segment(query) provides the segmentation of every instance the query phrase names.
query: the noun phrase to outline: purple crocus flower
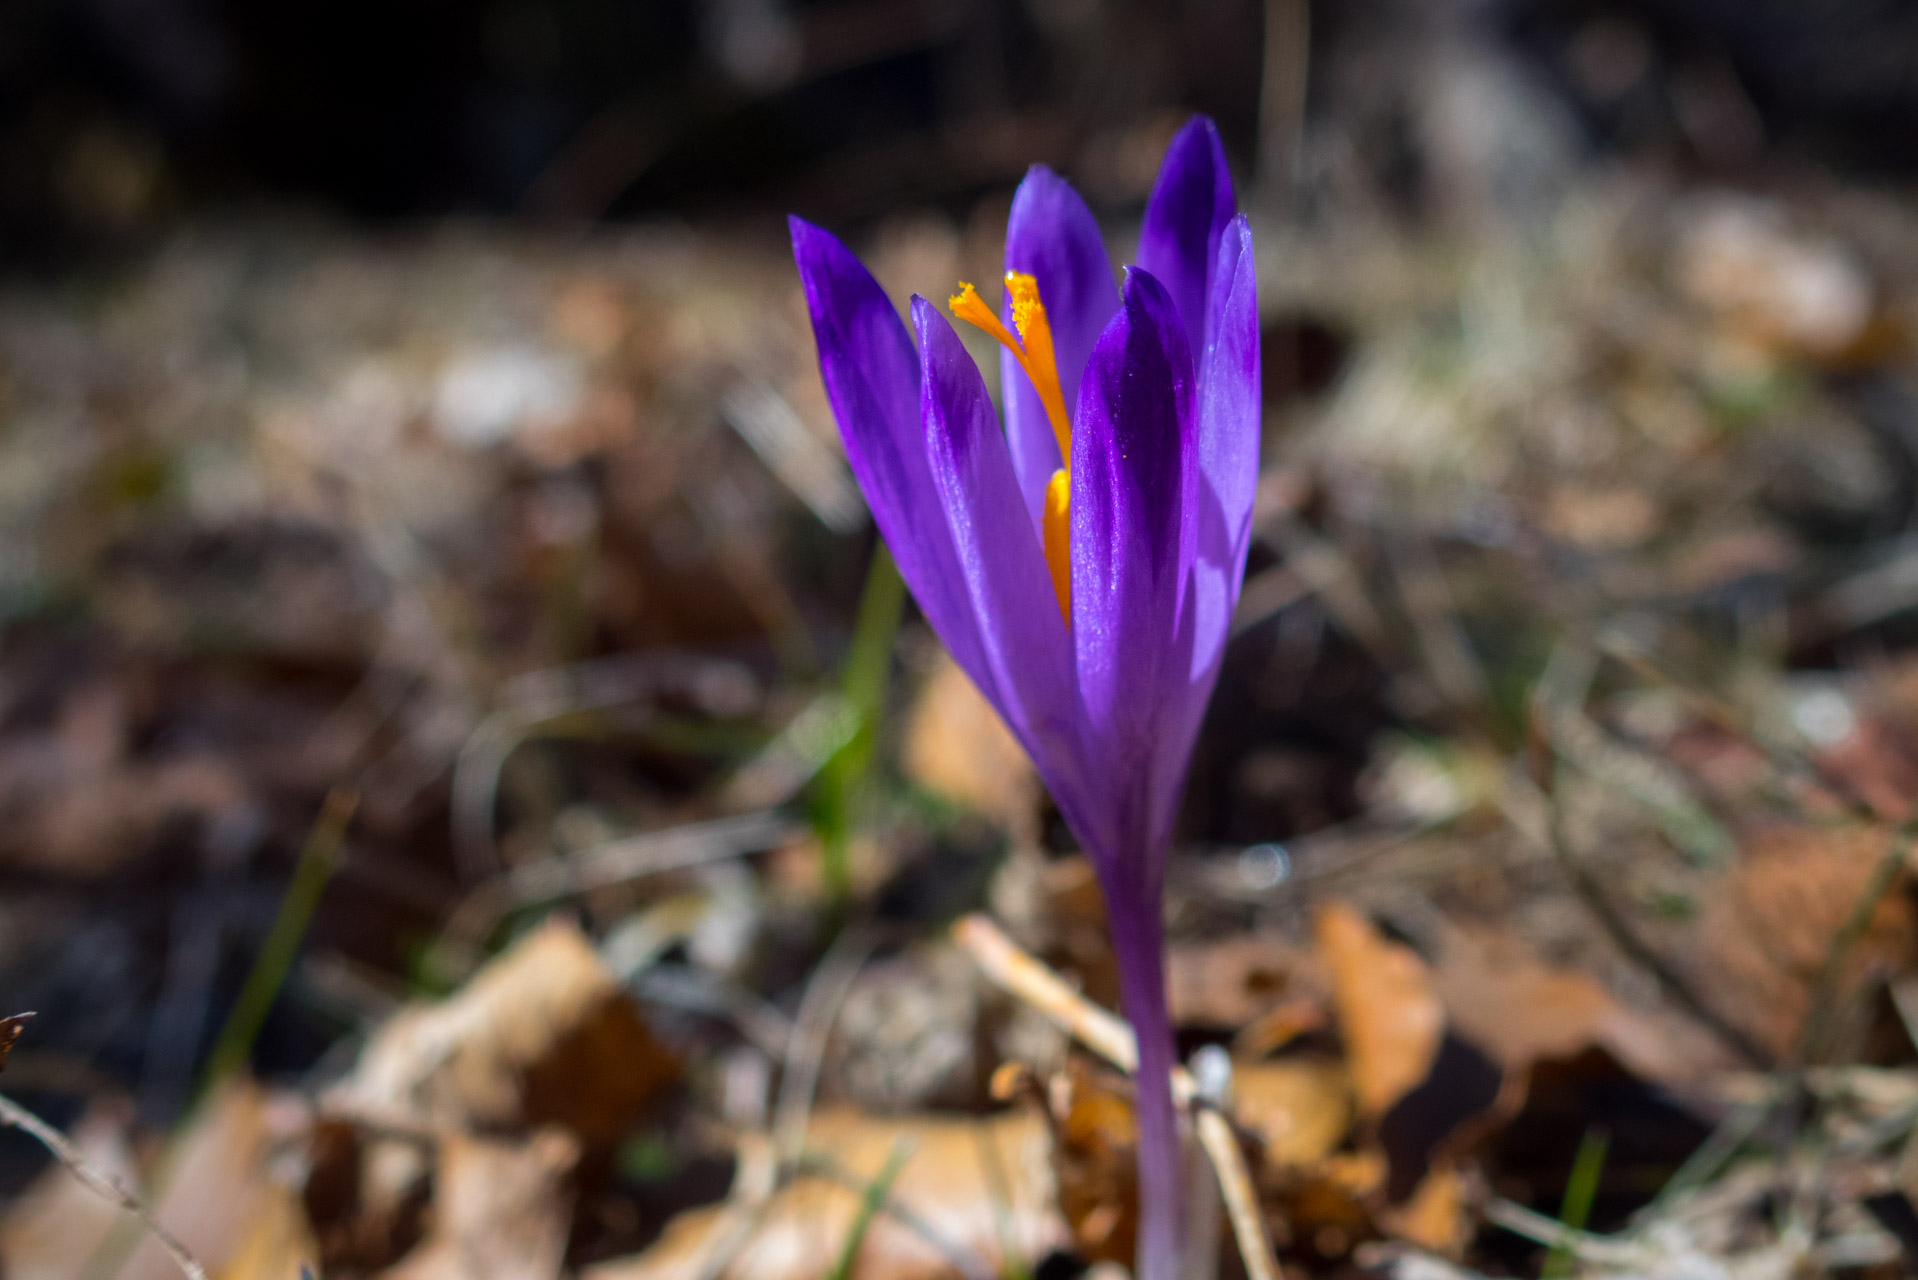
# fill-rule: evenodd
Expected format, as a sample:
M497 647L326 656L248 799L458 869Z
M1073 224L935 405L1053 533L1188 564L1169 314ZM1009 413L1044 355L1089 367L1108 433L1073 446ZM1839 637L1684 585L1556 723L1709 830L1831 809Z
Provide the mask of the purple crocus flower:
M1137 1033L1141 1226L1136 1262L1144 1280L1171 1280L1177 1253L1180 1185L1176 1118L1168 1080L1174 1053L1164 989L1162 899L1166 847L1199 722L1216 680L1249 544L1259 439L1260 377L1254 258L1215 126L1201 116L1173 140L1148 204L1137 259L1118 288L1095 220L1079 195L1052 171L1035 165L1017 191L1006 238L1007 302L995 315L966 284L952 309L1003 343L1004 432L979 371L949 322L921 296L911 300L917 347L875 279L834 236L795 217L790 226L826 386L852 469L906 583L946 646L1022 743L1100 878L1120 969L1123 1009Z

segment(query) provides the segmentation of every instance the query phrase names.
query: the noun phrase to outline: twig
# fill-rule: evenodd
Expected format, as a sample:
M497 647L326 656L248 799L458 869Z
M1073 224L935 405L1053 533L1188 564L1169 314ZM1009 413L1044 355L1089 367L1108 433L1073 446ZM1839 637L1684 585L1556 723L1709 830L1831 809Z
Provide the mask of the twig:
M971 913L954 924L953 936L992 981L1038 1010L1113 1065L1130 1074L1137 1071L1137 1042L1128 1023L1091 1003L1070 988L1056 972L1019 947L986 916ZM1198 1138L1213 1166L1249 1280L1280 1280L1280 1271L1243 1155L1229 1121L1215 1108L1203 1105L1191 1074L1181 1067L1173 1068L1171 1084L1175 1100L1192 1109Z
M163 1226L132 1190L116 1178L92 1165L78 1148L62 1133L6 1096L0 1094L0 1122L22 1130L37 1140L88 1188L138 1218L142 1225L160 1244L190 1280L208 1280L207 1272L179 1239Z
M972 913L960 919L953 928L954 939L995 983L1027 1002L1109 1062L1130 1074L1137 1066L1136 1042L1126 1021L1084 999L1053 970L1018 946L990 918ZM1185 1072L1175 1069L1173 1089L1180 1102L1190 1102L1194 1085Z
M1491 1197L1485 1204L1484 1211L1487 1221L1530 1240L1567 1253L1582 1260L1629 1266L1646 1262L1645 1250L1630 1243L1609 1239L1567 1226L1534 1211L1499 1197Z
M1250 1280L1280 1280L1280 1272L1241 1147L1228 1119L1215 1107L1203 1106L1196 1108L1194 1120L1198 1139L1215 1170L1227 1213Z

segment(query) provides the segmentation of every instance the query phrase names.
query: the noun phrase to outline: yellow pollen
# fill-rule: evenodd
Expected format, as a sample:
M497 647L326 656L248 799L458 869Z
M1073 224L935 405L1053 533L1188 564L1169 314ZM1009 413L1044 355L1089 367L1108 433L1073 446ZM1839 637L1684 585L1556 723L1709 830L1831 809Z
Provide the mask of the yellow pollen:
M1068 472L1061 468L1052 474L1046 490L1043 520L1043 549L1061 611L1069 626L1071 622L1071 582L1069 544L1070 485Z
M961 282L960 291L948 301L954 314L991 335L1011 352L1031 382L1047 413L1063 461L1069 466L1071 455L1071 434L1058 375L1052 337L1035 278L1026 273L1008 272L1004 280L1012 299L1016 336L983 301L972 284Z

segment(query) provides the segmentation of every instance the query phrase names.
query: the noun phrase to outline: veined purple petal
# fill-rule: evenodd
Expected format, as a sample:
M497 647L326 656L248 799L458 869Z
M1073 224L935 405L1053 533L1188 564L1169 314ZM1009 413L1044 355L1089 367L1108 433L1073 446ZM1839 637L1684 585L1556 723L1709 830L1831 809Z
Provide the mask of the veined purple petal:
M1211 119L1198 115L1181 130L1168 149L1146 209L1136 263L1154 275L1173 298L1191 344L1196 350L1206 341L1208 286L1222 234L1236 212L1236 200L1221 140Z
M1007 229L1006 270L1031 274L1037 282L1052 331L1060 383L1067 414L1073 415L1084 367L1099 336L1120 305L1113 272L1098 225L1082 198L1067 182L1042 164L1031 167L1015 194ZM1063 465L1050 423L1034 389L1009 352L1001 352L1001 364L1008 439L1031 518L1037 523L1042 514L1045 488L1053 472ZM1002 311L1010 317L1009 301Z
M1195 640L1192 673L1198 713L1208 698L1238 599L1251 538L1251 521L1258 476L1261 412L1259 324L1254 257L1248 220L1239 214L1220 239L1207 331L1211 338L1199 363L1198 455L1201 476L1194 578Z
M794 216L789 219L793 248L817 342L823 381L846 448L849 465L904 579L926 617L954 657L992 701L1000 700L992 666L987 661L970 592L946 522L938 517L941 499L928 462L920 409L919 362L899 315L871 275L837 237Z
M1171 806L1183 774L1186 748L1166 731L1178 722L1189 683L1193 620L1185 592L1196 548L1197 435L1193 367L1185 331L1164 288L1145 269L1129 271L1121 308L1098 341L1084 377L1073 438L1071 532L1074 636L1091 763L1107 797L1108 833L1079 832L1096 858L1132 855L1161 860L1164 848L1150 837L1169 824Z
M1072 640L1058 605L1035 525L1027 514L1004 439L980 372L948 321L926 299L914 297L911 308L920 343L921 401L926 449L939 500L921 519L947 523L979 628L987 679L968 669L982 689L998 689L993 703L1029 753L1069 822L1090 818L1081 763L1082 735Z

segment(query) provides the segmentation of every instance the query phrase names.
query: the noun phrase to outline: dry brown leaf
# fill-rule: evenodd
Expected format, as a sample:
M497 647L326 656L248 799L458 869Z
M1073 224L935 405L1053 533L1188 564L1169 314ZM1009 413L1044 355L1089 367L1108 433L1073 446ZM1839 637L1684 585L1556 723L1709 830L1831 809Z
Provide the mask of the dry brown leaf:
M588 1145L608 1143L627 1130L661 1086L677 1075L677 1065L646 1027L634 1002L602 965L590 944L573 923L554 919L528 935L482 969L458 994L440 1002L413 1006L388 1020L365 1049L353 1075L329 1096L329 1105L347 1114L398 1116L433 1129L516 1128L550 1124L566 1129Z
M56 1162L50 1165L7 1208L0 1220L0 1271L10 1280L74 1280L124 1216L120 1208L83 1184L70 1170ZM138 1177L126 1132L132 1113L130 1105L117 1101L92 1105L69 1136L91 1166L127 1185L137 1185Z
M1290 1167L1266 1165L1261 1178L1262 1197L1268 1207L1275 1238L1291 1251L1313 1254L1323 1260L1342 1260L1358 1244L1378 1234L1369 1206L1382 1192L1387 1176L1385 1161L1377 1152L1338 1153L1309 1166Z
M304 1267L319 1275L319 1249L300 1194L276 1180L263 1185L259 1202L228 1263L217 1274L214 1280L298 1280Z
M558 1128L544 1128L519 1143L448 1133L439 1144L432 1227L426 1239L386 1274L387 1280L552 1280L560 1274L572 1218L571 1174L580 1152L578 1140Z
M1641 1011L1623 1006L1600 982L1585 973L1545 966L1522 940L1485 930L1459 928L1449 936L1433 977L1452 1024L1508 1071L1524 1071L1541 1060L1568 1060L1593 1047L1602 1048L1638 1078L1668 1085L1683 1085L1734 1065L1719 1041L1686 1019L1668 1013Z
M164 1173L165 1189L153 1204L155 1216L212 1272L218 1274L235 1255L263 1199L263 1168L276 1140L292 1136L305 1121L305 1108L294 1099L273 1097L254 1083L242 1080L228 1084L201 1105L183 1133L174 1141ZM118 1280L178 1280L178 1266L157 1240L147 1237L141 1243L118 1274Z
M1060 1208L1071 1227L1077 1251L1088 1260L1132 1263L1137 1216L1136 1129L1132 1100L1121 1081L1076 1057L1069 1059L1066 1071L1053 1077L1047 1089Z
M1857 826L1828 828L1780 825L1762 830L1746 839L1741 858L1722 879L1705 904L1694 963L1700 967L1719 1010L1781 1056L1794 1052L1837 936L1856 907L1893 837L1885 828ZM1867 929L1851 949L1839 990L1828 994L1843 998L1856 993L1868 977L1905 971L1918 962L1918 922L1910 902L1895 886L1879 903Z
M924 685L908 721L903 757L908 776L931 792L996 820L1020 837L1033 834L1038 786L1026 755L996 713L956 663L942 654L939 663Z
M1351 1126L1354 1110L1351 1083L1343 1063L1320 1058L1298 1057L1275 1062L1247 1064L1236 1067L1233 1079L1233 1114L1239 1123L1262 1139L1266 1165L1308 1165L1323 1159L1341 1143Z
M1276 1052L1301 1036L1326 1029L1330 1021L1329 1001L1316 996L1287 1000L1240 1028L1232 1042L1233 1057L1254 1061Z
M1470 1236L1470 1229L1464 1197L1464 1181L1460 1172L1450 1165L1432 1168L1420 1182L1414 1193L1404 1204L1385 1209L1380 1214L1380 1224L1393 1235L1419 1247L1452 1258L1460 1257Z
M425 1143L408 1145L370 1137L346 1121L322 1118L314 1125L306 1148L307 1168L302 1200L319 1243L321 1270L340 1270L361 1274L380 1271L396 1262L422 1238L432 1190ZM400 1166L400 1177L392 1177L380 1165ZM381 1153L375 1162L365 1159L370 1147Z
M1918 797L1918 754L1911 729L1870 715L1859 718L1851 734L1815 752L1816 762L1825 774L1842 780L1854 795L1867 802L1885 821L1901 821Z
M911 1151L893 1184L891 1198L946 1241L968 1249L1002 1274L1015 1262L1027 1266L1071 1240L1058 1211L1048 1161L1050 1143L1043 1119L1026 1109L980 1120L921 1117L883 1120L846 1109L827 1109L813 1116L806 1143L808 1152L829 1156L854 1186L867 1184L880 1173L902 1141ZM812 1280L832 1270L858 1209L861 1194L844 1183L809 1174L795 1179L771 1198L717 1280ZM682 1280L709 1263L738 1217L724 1204L680 1214L654 1246L642 1254L587 1267L581 1280ZM853 1280L946 1280L955 1273L951 1259L911 1229L883 1213L872 1220L851 1273ZM1001 1242L1009 1230L1016 1258L1007 1259ZM987 1166L996 1151L997 1173Z
M1241 1028L1269 1013L1286 1001L1324 998L1324 972L1311 953L1272 939L1248 935L1212 942L1171 947L1167 957L1168 998L1175 1025Z
M1331 976L1334 1003L1347 1051L1355 1096L1362 1116L1377 1118L1426 1077L1438 1053L1445 1027L1444 1011L1425 963L1407 947L1386 939L1351 906L1333 901L1320 908L1314 921L1317 949Z

